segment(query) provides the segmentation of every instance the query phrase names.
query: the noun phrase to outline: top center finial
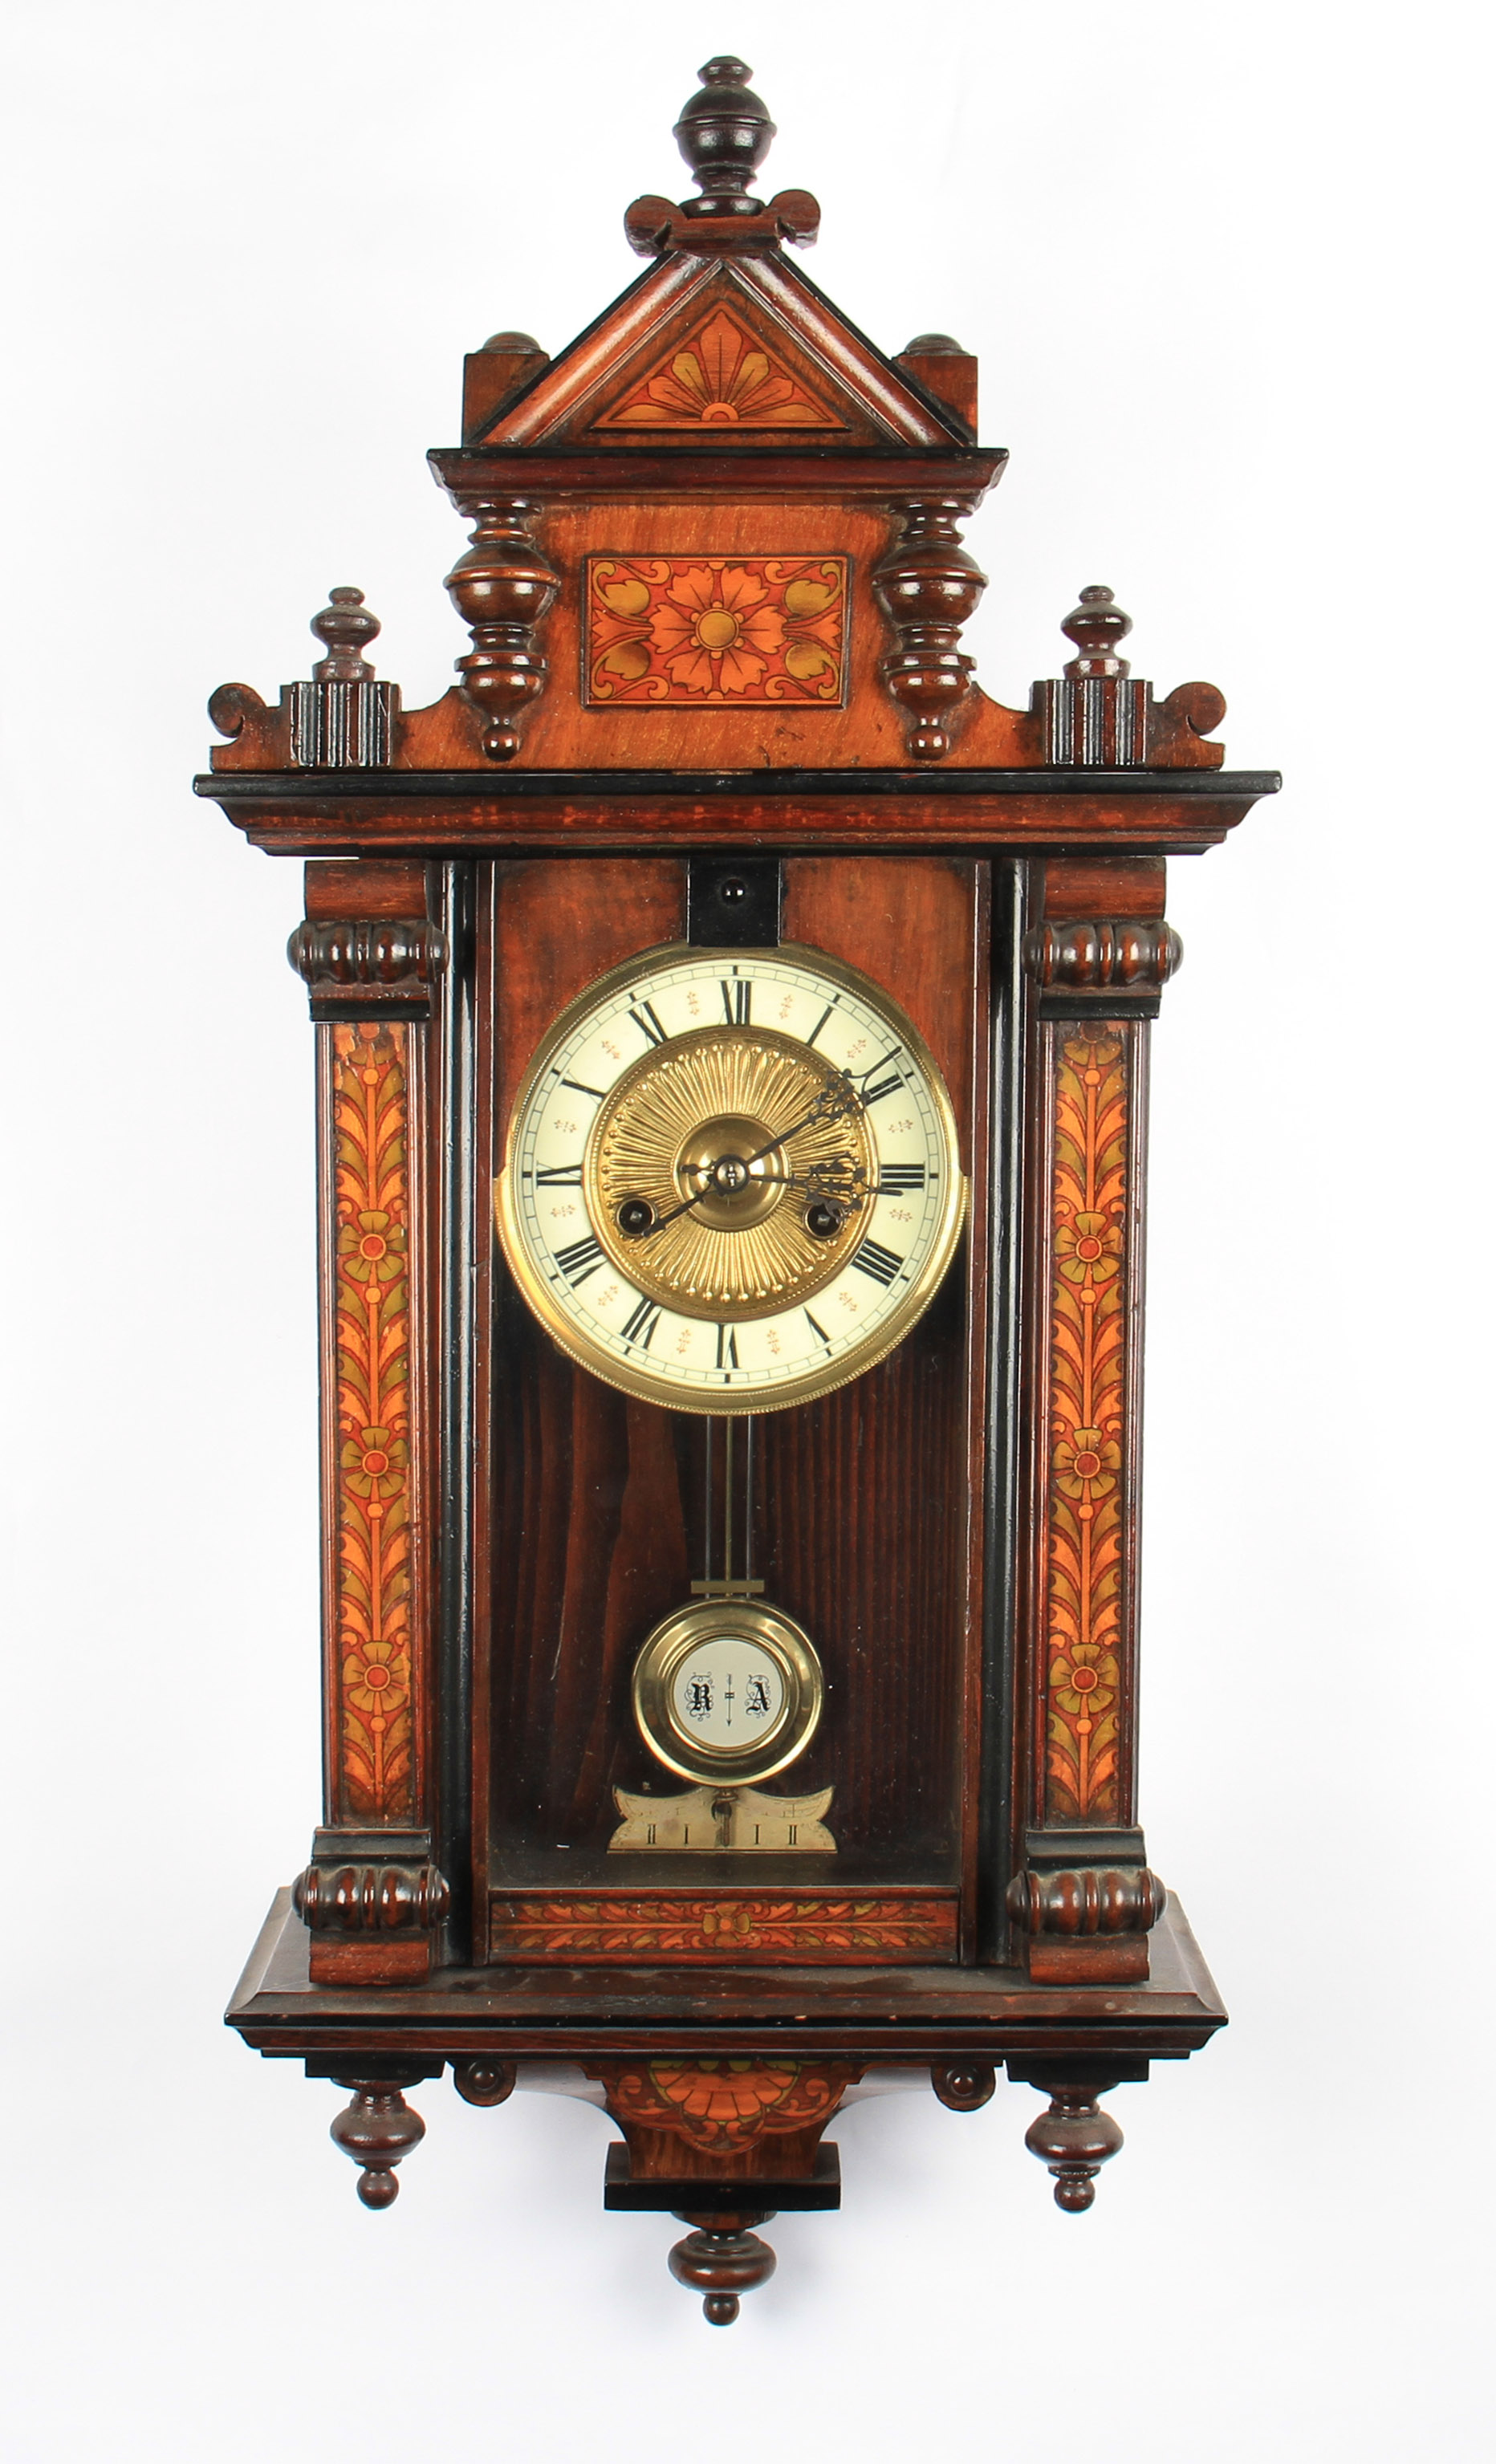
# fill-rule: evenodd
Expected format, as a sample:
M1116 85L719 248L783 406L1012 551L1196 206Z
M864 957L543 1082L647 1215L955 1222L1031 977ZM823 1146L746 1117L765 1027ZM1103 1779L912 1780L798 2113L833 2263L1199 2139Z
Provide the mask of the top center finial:
M700 88L686 103L673 129L680 150L703 194L682 209L692 217L757 214L762 206L746 192L777 132L764 103L748 86L752 72L745 62L728 55L710 59L699 72Z

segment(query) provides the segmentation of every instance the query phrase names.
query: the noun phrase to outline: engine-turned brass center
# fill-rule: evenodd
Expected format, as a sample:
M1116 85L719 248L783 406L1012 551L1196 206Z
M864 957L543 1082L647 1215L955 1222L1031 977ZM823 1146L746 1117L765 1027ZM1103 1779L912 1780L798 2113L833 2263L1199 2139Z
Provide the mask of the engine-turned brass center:
M748 1318L772 1314L811 1296L837 1276L864 1234L878 1168L868 1116L838 1071L808 1047L774 1030L722 1025L688 1031L649 1052L614 1085L599 1111L583 1158L583 1191L591 1227L618 1270L641 1292L688 1316Z

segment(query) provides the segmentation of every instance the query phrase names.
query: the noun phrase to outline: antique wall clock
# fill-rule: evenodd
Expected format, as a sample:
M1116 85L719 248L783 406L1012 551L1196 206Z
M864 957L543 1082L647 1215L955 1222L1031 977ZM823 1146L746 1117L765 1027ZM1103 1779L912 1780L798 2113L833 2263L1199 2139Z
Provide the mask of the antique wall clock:
M1148 1028L1180 948L1164 916L1165 858L1216 845L1277 779L1221 768L1219 693L1198 683L1157 699L1120 654L1130 619L1095 585L1063 623L1074 654L1020 712L982 695L959 638L985 583L959 535L1006 458L976 444L976 363L940 334L885 358L794 267L820 216L808 194L751 192L774 130L740 61L712 59L676 126L699 195L627 209L640 278L566 351L500 332L467 359L461 443L430 461L473 533L447 585L473 636L452 692L411 712L367 660L378 622L345 586L312 622L325 655L272 707L239 684L212 696L222 744L199 785L260 848L305 859L306 913L290 945L316 1023L320 1172L326 1807L304 1873L277 1899L228 2016L249 2043L350 2093L332 2128L378 2209L424 2127L407 2091L444 2073L477 2105L541 2084L593 2100L615 2120L604 2200L685 2219L670 2264L721 2324L775 2261L755 2229L776 2211L840 2204L831 2116L855 2097L921 2082L957 2112L984 2103L1000 2065L1047 2099L1027 2137L1077 2211L1121 2137L1098 2098L1202 2045L1224 2015L1178 1906L1149 1868L1134 1800L1143 1172Z

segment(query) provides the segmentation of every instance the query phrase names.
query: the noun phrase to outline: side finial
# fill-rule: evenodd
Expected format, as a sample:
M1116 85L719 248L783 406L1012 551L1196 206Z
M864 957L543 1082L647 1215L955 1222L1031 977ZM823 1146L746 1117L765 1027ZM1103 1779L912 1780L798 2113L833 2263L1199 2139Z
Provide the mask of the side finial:
M1125 677L1130 673L1129 662L1118 655L1119 645L1132 630L1132 619L1114 604L1112 590L1105 585L1089 585L1081 590L1079 605L1064 619L1061 630L1077 648L1079 655L1065 666L1064 673L1068 677L1107 676Z
M719 55L699 70L700 89L687 100L673 130L680 150L702 195L683 206L687 215L703 218L761 213L762 202L747 195L752 181L777 132L764 102L748 86L753 71L739 58Z
M316 681L366 681L375 671L361 653L382 631L381 621L363 605L363 592L351 586L340 585L329 590L329 605L311 620L310 629L325 645L327 653L312 670Z

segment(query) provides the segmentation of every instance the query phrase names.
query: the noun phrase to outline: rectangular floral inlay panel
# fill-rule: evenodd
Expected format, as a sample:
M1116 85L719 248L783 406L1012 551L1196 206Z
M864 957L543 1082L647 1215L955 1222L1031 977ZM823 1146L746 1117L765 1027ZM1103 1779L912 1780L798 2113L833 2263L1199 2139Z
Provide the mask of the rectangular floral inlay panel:
M583 666L585 701L594 706L627 702L649 705L805 702L838 706L845 700L847 560L844 558L592 558L587 561Z

